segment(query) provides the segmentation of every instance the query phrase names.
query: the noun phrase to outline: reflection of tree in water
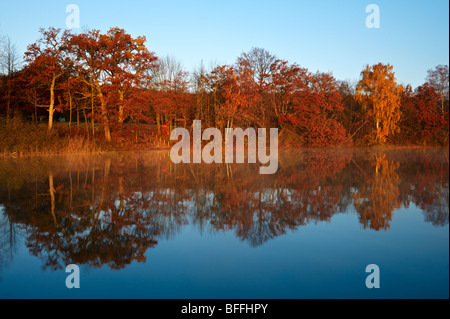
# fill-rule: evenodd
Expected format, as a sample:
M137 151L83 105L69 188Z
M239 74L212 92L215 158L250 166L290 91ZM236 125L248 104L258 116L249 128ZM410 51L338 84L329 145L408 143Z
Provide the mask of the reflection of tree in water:
M430 161L424 160L423 156L412 162L415 163L414 172L421 172L417 174L408 174L413 179L407 182L406 177L402 182L406 184L413 185L409 195L409 200L417 205L424 213L426 222L430 222L434 225L438 225L443 226L449 223L449 183L448 156L439 156L440 161ZM444 151L442 155L447 155Z
M405 159L396 152L332 150L299 150L280 153L279 169L276 175L259 175L259 164L172 164L166 152L83 157L24 159L20 161L4 160L0 169L0 203L4 205L4 227L0 230L2 239L8 236L7 226L19 226L25 230L25 241L31 253L43 259L45 268L57 269L70 263L84 264L96 267L106 265L119 270L134 261L144 262L147 250L157 244L159 240L174 237L188 222L202 232L233 231L237 237L253 246L257 246L308 223L327 222L337 213L347 212L353 204L363 226L376 230L388 229L394 209L414 203L423 210L427 220L437 225L448 224L448 164L439 152L411 153ZM15 245L1 242L1 250Z
M173 201L162 214L155 215L154 211L159 210L158 199L165 194L157 187L150 197L138 192L127 189L125 183L144 185L153 183L153 179L138 181L140 176L136 169L130 169L131 162L115 170L111 167L111 158L107 159L99 163L88 161L74 171L62 172L49 163L38 172L35 188L25 182L14 194L14 199L6 202L5 209L10 220L26 228L26 243L32 254L44 259L44 268L57 269L70 263L85 264L96 267L107 265L114 269L122 268L133 261L145 261L145 251L157 244L156 237L169 235L183 220L180 216L179 205Z
M337 184L341 172L350 158L351 154L338 153L342 156L333 156L334 154L312 152L301 154L290 154L285 157L280 158L280 167L278 175L262 175L258 173L259 165L251 165L247 164L237 165L226 164L213 166L199 174L197 167L192 175L195 182L193 189L208 189L209 193L203 191L200 196L195 192L193 199L201 198L194 207L194 224L204 226L207 219L213 231L222 230L234 230L238 238L249 242L251 246L258 246L271 239L284 234L290 229L294 230L299 226L314 221L329 220L333 214L344 209L345 205L341 204L346 201L346 195L342 192L343 188Z
M399 199L399 177L397 173L398 163L388 160L384 154L376 157L376 161L372 170L367 171L368 176L358 190L354 195L354 206L360 217L360 222L363 224L364 228L368 227L372 229L378 230L382 229L386 230L390 227L389 223L392 218L392 211L401 207L401 203Z
M2 268L7 267L12 260L14 254L16 250L17 234L15 226L7 217L3 212L4 207L0 204L0 275L2 272ZM1 281L1 275L0 278Z

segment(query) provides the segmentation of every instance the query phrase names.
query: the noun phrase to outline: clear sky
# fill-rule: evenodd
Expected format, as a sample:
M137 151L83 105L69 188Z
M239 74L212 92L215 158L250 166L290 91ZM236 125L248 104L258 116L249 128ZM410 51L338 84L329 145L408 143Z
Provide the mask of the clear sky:
M397 0L393 1L371 0L308 1L292 0L231 0L225 1L205 0L175 1L161 0L139 1L135 0L119 1L44 0L38 1L0 0L0 33L9 35L21 54L26 50L26 46L38 40L40 27L51 27L66 28L66 5L74 3L80 8L80 26L105 31L114 26L121 27L134 36L144 35L147 39L147 47L159 56L171 55L180 61L187 71L191 71L203 61L206 67L213 63L230 64L243 52L255 47L262 47L281 58L296 63L313 71L332 72L337 79L358 80L364 64L392 63L398 82L416 87L424 82L427 70L441 64L449 64L449 0ZM370 4L376 4L380 9L380 28L366 28L366 6Z

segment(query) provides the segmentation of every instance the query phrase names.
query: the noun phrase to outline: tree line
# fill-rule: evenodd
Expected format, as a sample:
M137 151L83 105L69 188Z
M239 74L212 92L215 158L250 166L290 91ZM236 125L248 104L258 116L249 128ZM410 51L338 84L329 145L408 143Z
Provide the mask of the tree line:
M221 130L232 127L278 127L281 144L297 146L399 144L426 144L447 145L449 130L449 78L448 65L440 65L428 71L424 84L414 89L397 83L392 65L379 63L365 66L357 83L337 80L331 73L313 72L297 64L279 58L262 48L254 48L238 56L234 64L218 65L207 68L202 64L192 72L187 72L176 59L169 57L160 58L146 47L146 38L138 36L134 38L123 29L115 27L104 33L98 30L89 30L78 33L49 27L40 31L40 39L28 46L22 64L20 57L10 39L4 36L1 42L0 111L7 125L19 113L30 122L37 123L45 119L49 133L53 130L55 119L63 117L72 127L83 128L89 138L102 131L95 137L111 143L119 139L131 139L150 134L167 138L171 129L176 126L191 127L194 119L202 120L202 127L215 127Z

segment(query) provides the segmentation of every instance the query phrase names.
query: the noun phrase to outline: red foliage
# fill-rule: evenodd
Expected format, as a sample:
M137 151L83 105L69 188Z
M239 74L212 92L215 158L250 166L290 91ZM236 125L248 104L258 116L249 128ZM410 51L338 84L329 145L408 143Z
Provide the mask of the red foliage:
M293 92L291 101L292 107L291 111L280 117L280 123L285 124L289 124L302 137L306 144L320 146L351 143L351 139L342 125L335 118L339 112L343 112L343 107L341 98L336 81L332 75L324 73L318 73L311 75L309 74L306 80L307 85L302 85L304 89Z

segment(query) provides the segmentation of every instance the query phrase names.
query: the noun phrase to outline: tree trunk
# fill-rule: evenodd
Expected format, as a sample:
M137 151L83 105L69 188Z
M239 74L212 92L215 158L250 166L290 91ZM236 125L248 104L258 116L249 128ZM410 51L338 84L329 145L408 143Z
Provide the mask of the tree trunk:
M49 190L51 201L51 213L53 220L55 228L57 225L56 217L55 212L55 191L53 179L53 175L51 171L49 173Z
M160 134L160 125L161 127L160 122L160 114L158 113L156 114L157 130L159 136Z
M50 97L49 114L48 131L51 131L52 129L53 123L54 105L54 89L56 77L53 77L50 89Z
M376 121L376 141L378 144L379 140L379 121Z
M69 116L69 130L72 122L72 97L70 93L70 90L68 94L69 96L69 113L70 111Z
M6 119L7 123L8 123L10 116L10 97L11 93L10 91L9 84L8 82L7 101L7 108ZM8 81L9 83L9 80Z
M85 110L85 108L83 108L83 113L85 121L86 130L88 135L88 139L89 137L89 126L87 116Z
M107 115L106 106L106 102L104 97L100 89L101 88L97 88L99 95L101 103L102 120L103 124L105 137L106 141L111 142L111 137L109 125L109 121Z
M9 69L7 79L7 104L6 123L8 124L11 113L11 72Z
M121 124L123 124L124 120L124 104L123 106L124 100L124 94L122 90L119 90L119 98L120 100L119 107L118 122Z
M36 126L38 123L37 108L37 104L38 103L34 102L34 114Z
M92 134L93 139L95 135L94 118L94 95L93 88L91 88L91 110L92 114L91 118Z
M78 103L76 104L77 120L77 129L79 130L80 123L80 119L79 108Z

